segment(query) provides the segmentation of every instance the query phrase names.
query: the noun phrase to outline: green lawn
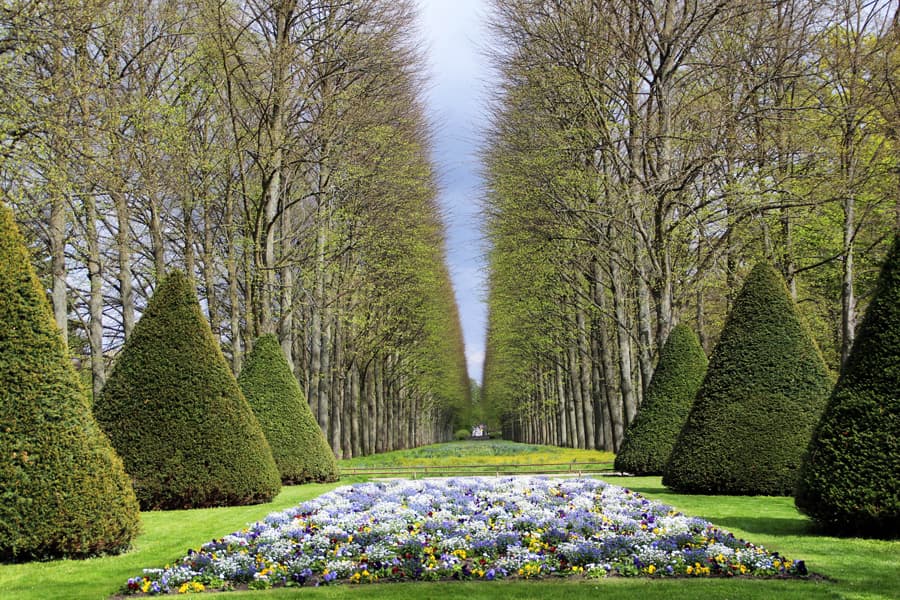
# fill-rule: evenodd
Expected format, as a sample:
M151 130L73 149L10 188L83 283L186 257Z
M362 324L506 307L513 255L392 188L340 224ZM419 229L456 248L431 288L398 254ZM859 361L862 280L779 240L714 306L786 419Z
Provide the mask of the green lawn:
M283 598L350 599L387 598L417 600L464 597L468 600L537 598L568 600L599 597L672 600L702 598L824 598L879 599L900 598L900 542L822 537L807 532L808 521L797 512L790 497L722 497L673 494L660 485L660 478L606 478L612 483L623 485L670 504L687 513L704 517L742 537L790 557L806 560L810 570L829 578L825 581L769 580L655 580L641 579L514 581L363 585L227 593L211 595L225 599L275 600ZM0 598L38 600L50 598L99 599L114 594L129 577L139 574L143 567L161 566L209 539L234 531L274 510L287 507L335 488L338 484L287 487L271 504L237 508L143 513L144 532L138 539L133 550L125 555L80 561L62 561L0 566ZM478 455L496 450L465 449L485 442L469 442L417 450L434 455L420 460L449 460L458 451L469 461L491 460L495 455ZM519 458L554 453L548 446L516 453ZM382 465L409 458L409 452L379 457ZM515 448L503 442L509 453L504 459L514 456ZM568 456L569 450L559 450L557 457Z
M538 464L549 464L579 462L610 463L614 461L614 453L591 450L585 450L539 445L522 444L501 440L488 440L484 441L465 441L431 445L418 448L368 456L339 461L340 468L367 467L451 467L461 465L482 465L486 467L497 465Z

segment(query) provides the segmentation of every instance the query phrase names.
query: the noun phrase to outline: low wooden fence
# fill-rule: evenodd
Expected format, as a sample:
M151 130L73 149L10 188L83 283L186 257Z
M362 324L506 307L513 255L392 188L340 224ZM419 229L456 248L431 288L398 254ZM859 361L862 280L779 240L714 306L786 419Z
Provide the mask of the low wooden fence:
M615 471L612 463L588 462L570 462L566 463L501 464L443 465L399 466L383 467L379 466L365 467L349 467L341 469L341 475L346 477L355 476L406 478L415 479L429 477L472 476L541 475L563 475L568 476L589 475L625 475Z

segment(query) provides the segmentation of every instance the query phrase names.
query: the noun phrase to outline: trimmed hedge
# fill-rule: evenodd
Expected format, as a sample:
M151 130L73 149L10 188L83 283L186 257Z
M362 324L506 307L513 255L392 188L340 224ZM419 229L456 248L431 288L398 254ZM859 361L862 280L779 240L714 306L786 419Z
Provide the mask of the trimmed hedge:
M832 379L807 327L803 323L780 274L769 264L759 264L752 270L735 302L710 361L707 373L688 418L677 440L664 473L663 484L681 492L743 495L790 495L794 491L801 461L832 388Z
M622 445L615 459L616 470L639 475L658 475L662 474L676 440L688 416L707 369L708 361L697 336L690 328L684 325L677 325L671 332L660 353L660 357L643 402L635 418L626 430Z
M812 440L801 470L796 500L799 509L813 518L820 527L832 533L868 535L887 538L900 536L900 237L896 237L882 269L875 293L862 322L852 350Z
M138 498L143 509L172 509L251 504L269 501L280 489L280 478L268 444L258 421L242 393L201 310L194 292L184 274L174 272L162 281L115 363L114 368L94 408L97 419L122 457L127 471L132 475Z
M139 529L138 505L131 484L120 460L92 416L86 391L82 386L55 323L47 296L31 265L30 257L11 210L0 202L0 448L4 457L0 463L0 561L68 556L82 557L100 553L117 553L128 547Z
M269 443L283 483L287 485L304 483L312 481L321 482L337 481L339 475L334 455L311 411L297 380L292 373L275 334L270 334L259 337L248 357L237 381L258 419Z

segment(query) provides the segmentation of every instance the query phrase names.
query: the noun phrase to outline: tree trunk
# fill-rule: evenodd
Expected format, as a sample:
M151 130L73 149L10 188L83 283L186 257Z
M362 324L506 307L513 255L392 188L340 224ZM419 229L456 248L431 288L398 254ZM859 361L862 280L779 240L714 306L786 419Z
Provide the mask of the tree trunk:
M570 342L567 354L568 358L569 378L572 390L572 412L574 420L574 429L576 437L573 445L577 448L586 448L585 435L585 427L584 400L582 392L581 377L577 352L574 342Z
M234 218L234 198L229 185L226 189L225 214L225 225L229 242L226 258L226 268L228 279L228 292L230 307L230 329L232 360L232 368L236 376L240 374L242 366L241 321L240 298L238 276L238 258L237 254L238 240Z
M54 195L51 204L49 231L49 241L51 258L52 280L52 301L55 321L62 335L64 344L68 345L68 318L67 273L65 258L66 232L66 201L62 196Z
M645 395L653 373L653 356L655 352L652 325L650 299L650 294L646 279L646 271L641 265L636 273L637 291L638 313L637 317L639 346L639 364L642 384L641 399ZM635 258L636 262L640 262L641 258ZM660 339L658 343L662 344L665 341Z
M620 271L617 257L613 256L610 261L610 269L618 347L621 403L614 401L610 406L610 415L612 420L615 451L619 447L624 433L624 429L634 416L636 409L632 379L632 356L630 334L627 318L626 301L624 285L620 277Z
M204 198L204 223L202 261L203 284L205 291L210 327L218 339L221 333L221 327L219 314L218 299L215 287L216 283L215 248L215 233L217 229L214 225L213 206L212 199L208 193Z
M151 193L148 200L150 211L150 221L149 228L154 265L155 274L158 282L167 272L163 227L160 212L159 201L156 195Z
M116 240L118 259L118 282L122 309L123 333L126 340L130 337L136 323L133 286L133 275L131 265L130 230L131 218L126 194L119 192L111 194L114 205L117 223Z
M852 193L846 193L843 204L844 219L843 228L843 252L841 298L841 367L845 364L850 354L854 342L856 329L856 303L854 291L854 238L855 200Z
M588 339L586 317L583 309L578 308L576 319L578 332L578 344L579 348L578 355L580 367L580 386L582 391L584 430L584 442L582 447L588 449L594 449L596 444L594 413L594 401L592 383L591 354Z
M99 237L96 225L97 221L96 200L92 195L88 194L84 198L87 252L87 263L90 286L89 308L90 318L90 330L89 334L91 351L91 366L93 399L98 398L106 381L105 361L103 349L103 310L102 269Z

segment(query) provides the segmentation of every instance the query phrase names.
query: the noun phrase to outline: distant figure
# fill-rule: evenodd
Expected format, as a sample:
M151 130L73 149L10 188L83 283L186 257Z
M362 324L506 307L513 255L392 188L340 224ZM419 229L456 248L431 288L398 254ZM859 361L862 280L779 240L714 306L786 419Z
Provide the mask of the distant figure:
M486 428L484 424L480 424L474 426L472 430L472 438L482 438L486 436Z

